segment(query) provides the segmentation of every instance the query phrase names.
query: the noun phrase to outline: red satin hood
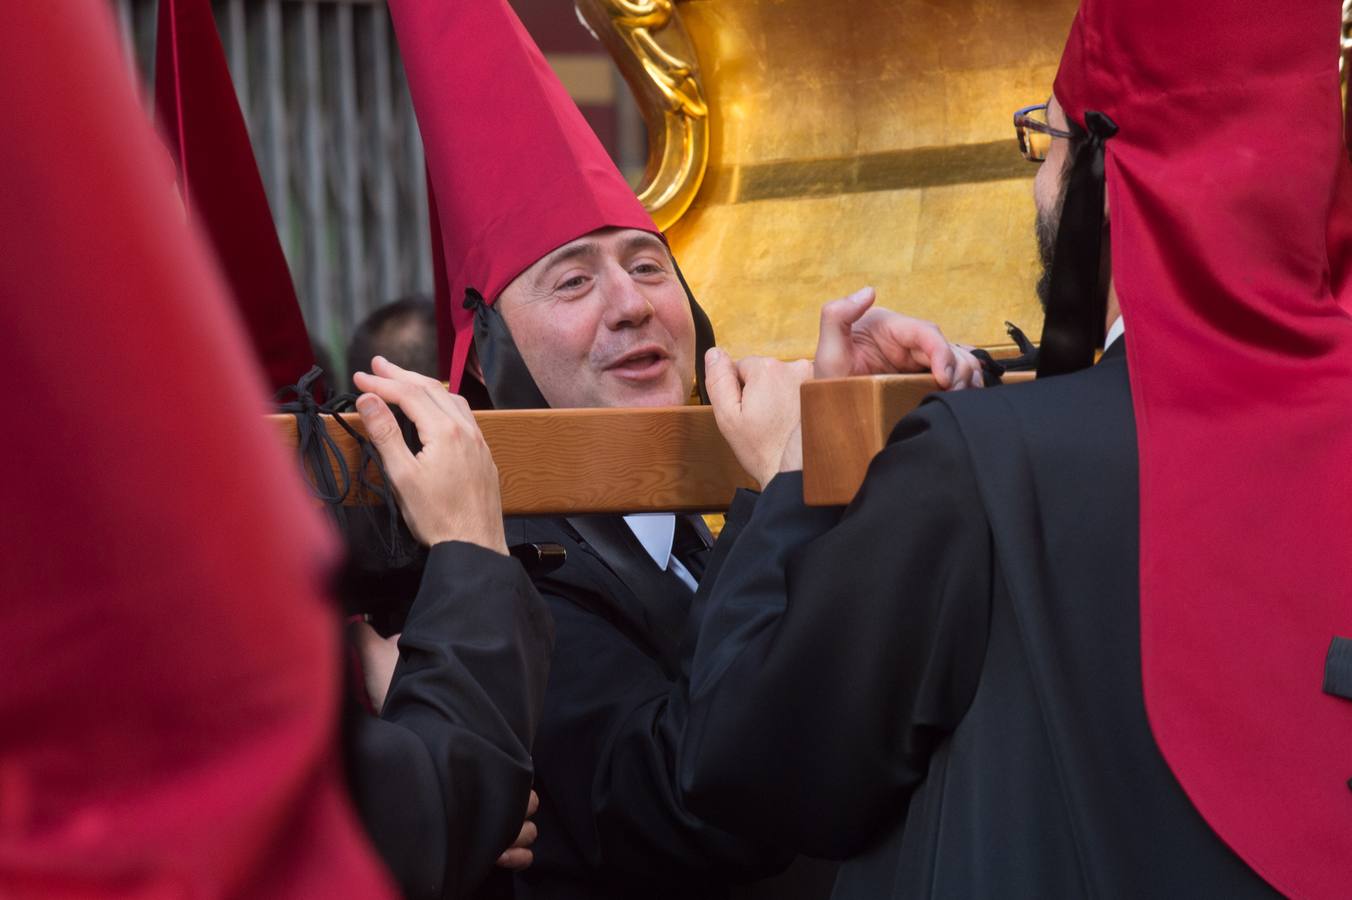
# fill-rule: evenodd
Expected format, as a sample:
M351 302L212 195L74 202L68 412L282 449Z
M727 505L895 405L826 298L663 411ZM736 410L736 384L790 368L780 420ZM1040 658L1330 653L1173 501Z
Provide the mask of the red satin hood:
M448 367L452 391L458 388L472 338L473 311L465 308L466 290L474 289L490 304L517 275L556 248L605 226L659 232L506 0L391 0L390 7L425 147L433 207L433 252L438 261L438 310L444 349L453 348L442 367Z
M1338 84L1339 0L1085 0L1072 30L1054 90L1070 117L1082 123L1088 110L1104 111L1121 129L1107 144L1106 170L1114 277L1125 323L1140 456L1142 663L1147 710L1158 745L1186 792L1217 833L1271 884L1293 897L1352 897L1352 702L1321 691L1327 651L1334 636L1352 637L1352 324L1347 317L1352 206Z
M160 0L156 60L156 115L164 137L179 169L179 184L184 205L205 231L248 333L252 347L273 391L295 383L314 365L314 356L283 250L279 240L222 47L209 0Z
M7 342L6 477L1 482L0 635L0 897L384 897L391 890L345 797L337 754L338 627L319 584L333 545L276 438L259 416L267 404L245 337L203 242L184 221L167 163L136 97L105 0L0 3L0 114L9 127L0 146L0 332Z

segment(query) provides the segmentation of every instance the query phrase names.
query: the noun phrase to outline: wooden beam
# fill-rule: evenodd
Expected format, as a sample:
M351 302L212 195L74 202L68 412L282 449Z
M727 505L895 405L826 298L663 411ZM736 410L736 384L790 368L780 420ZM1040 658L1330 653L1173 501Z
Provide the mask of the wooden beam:
M650 512L714 512L726 509L738 487L756 487L718 431L711 407L686 407L659 409L597 409L494 411L475 413L499 470L505 515L541 515ZM937 388L931 377L907 375L823 380L803 385L805 502L815 506L845 505L854 497L875 454L882 448L895 424ZM332 417L326 417L328 431L354 474L360 459L359 447ZM297 446L297 430L293 415L268 416L292 450ZM353 489L345 502L354 504L372 501ZM356 413L342 416L357 432L364 432Z
M492 451L500 476L505 515L536 515L639 512L648 511L706 512L726 509L738 487L756 487L719 433L710 407L681 407L664 409L600 409L493 411L475 413L477 420ZM359 446L330 416L327 428L354 474L360 458ZM270 415L286 444L293 449L297 443L296 419L290 415ZM356 431L365 433L357 414L342 415ZM355 491L349 493L348 503L370 502ZM374 470L367 475L377 481Z
M847 504L858 492L873 458L885 444L896 424L928 395L938 390L933 377L914 375L824 379L805 383L802 389L804 492L805 503L811 507ZM1031 380L1033 373L1011 373L1004 378L1009 384Z

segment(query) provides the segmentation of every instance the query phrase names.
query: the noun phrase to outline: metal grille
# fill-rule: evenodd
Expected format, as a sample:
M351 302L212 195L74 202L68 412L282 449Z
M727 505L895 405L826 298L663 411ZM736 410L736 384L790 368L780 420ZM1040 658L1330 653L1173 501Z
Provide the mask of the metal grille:
M217 22L278 230L312 336L341 367L349 331L371 310L402 295L431 292L432 282L422 146L387 11L382 0L212 0ZM127 55L148 96L153 77L157 0L111 0L122 30Z

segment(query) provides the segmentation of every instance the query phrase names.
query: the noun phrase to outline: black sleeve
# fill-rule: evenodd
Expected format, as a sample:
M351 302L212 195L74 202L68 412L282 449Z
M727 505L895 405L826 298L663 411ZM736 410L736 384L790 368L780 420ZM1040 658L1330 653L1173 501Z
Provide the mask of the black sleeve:
M518 561L473 545L452 541L432 547L422 582L399 642L400 656L380 719L366 715L351 737L354 793L364 823L407 898L465 897L492 871L496 858L514 841L523 821L533 774L530 750L542 703L552 643L552 626L545 606Z
M755 510L760 493L745 489L738 489L725 515L722 529L715 544L703 577L701 581L699 594L702 600L709 587L716 582L718 574L735 545L739 535L749 522ZM697 605L702 607L702 603L697 601Z
M681 786L691 810L729 830L758 831L810 855L840 858L859 852L882 824L901 815L937 741L954 728L972 700L984 656L988 630L992 565L991 535L958 426L944 405L932 402L903 421L872 465L861 492L843 515L803 506L801 473L787 473L772 480L711 588L691 667L690 718L682 746Z
M764 876L789 864L791 854L760 839L755 832L738 837L708 825L685 808L676 787L676 754L686 719L684 679L672 679L660 663L594 610L602 604L582 594L579 585L544 581L539 585L553 612L557 629L557 650L550 676L549 695L537 748L543 807L563 821L566 831L590 865L651 880L666 878L693 885L705 881L718 884Z

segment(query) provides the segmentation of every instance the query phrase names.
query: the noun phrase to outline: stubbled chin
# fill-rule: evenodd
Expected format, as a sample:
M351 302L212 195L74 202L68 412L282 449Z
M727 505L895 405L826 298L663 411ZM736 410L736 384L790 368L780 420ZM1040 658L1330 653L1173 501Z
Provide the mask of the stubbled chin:
M607 387L604 406L625 407L664 407L685 405L690 392L684 390L676 377L665 378L648 385L637 385L615 379Z

